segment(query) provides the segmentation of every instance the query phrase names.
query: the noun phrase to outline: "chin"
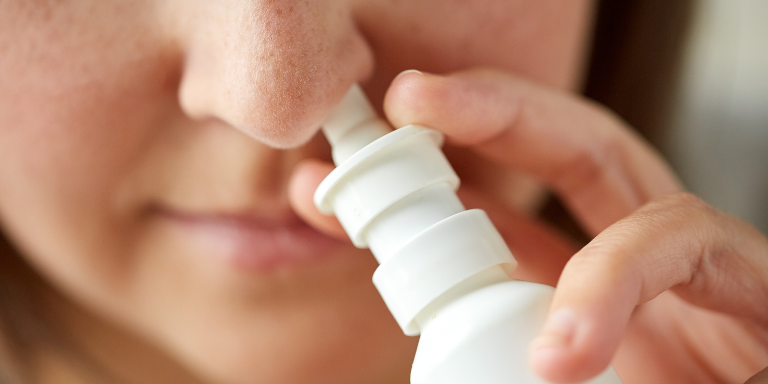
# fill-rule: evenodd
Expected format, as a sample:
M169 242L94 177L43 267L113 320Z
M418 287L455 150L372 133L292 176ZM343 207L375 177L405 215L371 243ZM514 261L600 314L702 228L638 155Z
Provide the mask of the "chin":
M131 311L141 332L191 371L210 382L230 384L268 383L273 384L406 384L418 339L403 335L372 283L371 277L378 264L369 252L357 249L346 243L338 244L315 239L316 234L304 235L301 223L264 222L248 218L199 215L177 217L172 215L157 221L163 229L157 236L163 244L149 244L152 255L143 255L152 260L168 258L167 262L152 265L144 282L154 284L140 289L152 295L136 297L144 310ZM276 265L261 263L271 259L271 253L241 255L237 252L276 228L294 230L294 225L300 227L287 235L312 243L314 249L324 249L317 257L299 258L290 253L300 251L274 244L274 252L288 254ZM242 256L250 260L243 269Z
M349 291L325 290L326 297L308 297L297 302L289 297L274 299L250 309L250 313L237 311L237 315L204 315L211 327L207 332L189 332L185 335L177 335L176 354L182 356L185 362L202 376L214 382L233 384L259 383L280 384L385 384L407 383L417 339L404 336L372 287L350 285Z

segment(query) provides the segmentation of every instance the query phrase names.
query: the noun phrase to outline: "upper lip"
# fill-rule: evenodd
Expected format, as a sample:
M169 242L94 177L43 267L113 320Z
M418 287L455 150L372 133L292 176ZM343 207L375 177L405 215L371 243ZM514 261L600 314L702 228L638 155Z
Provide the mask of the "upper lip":
M257 227L271 227L273 228L302 226L306 224L290 209L275 211L268 213L257 211L251 209L219 210L215 209L195 210L187 210L166 205L158 205L153 208L158 213L183 221L198 221L202 220L212 222L219 222L223 224L232 224Z

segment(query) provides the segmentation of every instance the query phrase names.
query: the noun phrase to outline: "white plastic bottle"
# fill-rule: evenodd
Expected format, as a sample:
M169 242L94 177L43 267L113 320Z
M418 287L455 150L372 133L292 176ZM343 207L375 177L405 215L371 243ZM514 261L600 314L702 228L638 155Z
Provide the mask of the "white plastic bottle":
M333 158L337 167L320 185L315 194L315 203L323 213L335 214L356 246L370 249L380 264L373 277L374 284L406 335L421 335L411 375L411 384L547 384L529 369L529 346L543 326L554 290L549 286L513 280L509 276L517 264L505 243L484 212L480 210L466 210L455 193L460 181L441 151L442 135L430 129L412 125L394 131L378 117L360 88L356 84L325 121L323 130L333 149ZM604 373L585 383L594 384L621 384L620 379L610 366Z

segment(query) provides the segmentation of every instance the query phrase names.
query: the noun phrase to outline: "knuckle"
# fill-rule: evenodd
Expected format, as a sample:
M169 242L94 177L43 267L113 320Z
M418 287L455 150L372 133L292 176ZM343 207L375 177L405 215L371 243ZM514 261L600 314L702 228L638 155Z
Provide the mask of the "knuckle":
M716 228L721 216L718 211L694 194L687 192L675 192L656 198L640 209L634 217L647 227L654 228L656 232L661 233L675 232L687 234L687 240L679 239L688 244L707 244L713 233L717 233Z
M621 140L617 134L608 133L583 144L578 149L575 156L573 156L569 163L555 179L559 179L558 185L563 189L574 190L583 190L599 184L609 177L611 168L622 163L622 148Z
M604 267L609 266L608 270L620 273L628 266L634 263L635 254L631 252L626 252L628 245L628 241L638 236L637 229L633 226L622 225L612 227L607 229L580 250L572 259L576 263L586 266L600 265Z
M710 218L716 214L716 210L699 197L689 192L676 192L659 197L647 205L652 209L681 214L685 217L698 216L708 216Z
M677 260L677 269L683 275L679 280L680 285L689 287L696 286L702 293L712 289L712 282L706 278L711 275L712 267L723 254L719 240L719 227L722 216L718 211L696 195L686 192L678 192L663 196L649 203L643 216L648 216L658 224L661 231L657 231L659 237L664 238L664 234L669 234L668 241L674 241L679 252L672 258Z
M692 208L696 208L706 204L697 196L689 192L676 192L678 193L673 193L666 196L665 197L669 202L679 206L687 207Z

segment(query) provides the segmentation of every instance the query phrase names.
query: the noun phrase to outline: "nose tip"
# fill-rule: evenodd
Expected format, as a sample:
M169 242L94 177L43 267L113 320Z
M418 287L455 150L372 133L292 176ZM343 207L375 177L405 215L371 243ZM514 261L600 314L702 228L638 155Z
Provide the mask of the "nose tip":
M188 115L197 119L216 118L271 146L282 148L298 146L313 137L325 115L343 96L351 84L368 77L372 70L372 55L366 43L355 27L350 12L341 12L328 2L285 1L243 2L250 4L238 10L228 9L223 17L206 23L205 33L197 33L199 37L189 49L179 92L180 105Z

